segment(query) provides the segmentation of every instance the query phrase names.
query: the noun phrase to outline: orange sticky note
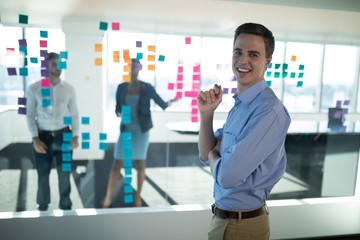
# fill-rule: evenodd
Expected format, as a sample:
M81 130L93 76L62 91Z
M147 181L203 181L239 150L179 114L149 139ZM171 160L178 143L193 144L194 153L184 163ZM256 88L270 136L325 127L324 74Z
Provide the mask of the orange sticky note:
M155 55L148 55L148 61L155 61Z
M291 56L291 61L294 62L296 61L297 57L294 55Z
M95 58L95 66L102 66L102 58Z
M131 80L131 79L130 75L123 75L123 81L126 82L130 82Z
M120 51L113 51L113 61L116 62L120 62Z
M151 45L148 46L148 51L155 52L155 46Z
M148 70L151 71L155 71L155 64L149 64L148 66Z
M130 50L126 49L124 50L123 51L123 58L126 63L131 63L131 59L130 56L129 51Z
M99 43L95 44L95 52L102 52L102 44L97 44Z
M124 66L123 70L124 68L124 72L126 72L130 73L131 71L131 65L128 65Z

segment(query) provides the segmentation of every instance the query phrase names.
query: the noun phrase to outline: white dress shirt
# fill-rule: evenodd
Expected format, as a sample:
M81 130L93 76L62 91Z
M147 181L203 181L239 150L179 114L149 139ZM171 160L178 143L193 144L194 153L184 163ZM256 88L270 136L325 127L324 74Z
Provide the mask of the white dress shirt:
M38 130L52 131L59 130L69 125L64 124L64 117L71 117L72 121L71 126L73 136L79 136L79 115L76 100L75 90L69 83L62 81L55 85L51 84L50 91L51 105L46 107L42 107L42 102L45 97L42 96L41 89L41 81L38 81L28 87L26 95L27 99L27 115L26 113L28 127L32 138L38 136Z

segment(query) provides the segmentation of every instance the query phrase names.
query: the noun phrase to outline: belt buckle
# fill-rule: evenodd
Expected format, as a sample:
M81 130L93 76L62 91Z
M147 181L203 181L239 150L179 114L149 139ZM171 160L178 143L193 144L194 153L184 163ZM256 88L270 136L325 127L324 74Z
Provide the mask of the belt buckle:
M53 137L55 137L55 131L51 131L50 135Z

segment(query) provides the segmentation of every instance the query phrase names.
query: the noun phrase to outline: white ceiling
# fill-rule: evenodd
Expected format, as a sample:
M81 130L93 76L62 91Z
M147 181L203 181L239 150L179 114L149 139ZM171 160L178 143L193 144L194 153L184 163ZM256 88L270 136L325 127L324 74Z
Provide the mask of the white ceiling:
M159 32L174 34L180 34L184 33L198 35L231 35L236 26L246 21L260 22L269 26L273 31L286 32L290 34L295 34L307 31L311 33L322 32L326 35L338 33L340 29L348 35L353 34L358 38L360 29L354 29L350 23L357 21L357 26L360 21L360 0L273 0L270 5L267 0L135 0L0 0L1 23L8 24L17 23L19 14L25 14L29 16L29 25L45 27L61 27L65 18L76 18L85 21L89 20L104 21L120 21L122 29L142 31Z

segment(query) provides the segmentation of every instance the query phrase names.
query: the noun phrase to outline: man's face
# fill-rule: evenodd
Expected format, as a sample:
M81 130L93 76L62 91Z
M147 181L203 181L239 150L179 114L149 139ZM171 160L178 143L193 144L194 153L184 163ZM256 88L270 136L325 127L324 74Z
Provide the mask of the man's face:
M232 69L238 83L238 90L243 91L264 78L264 74L270 61L272 57L266 58L265 43L262 37L256 35L248 34L240 34L237 38L234 44L232 62Z
M57 78L60 77L61 73L61 71L58 67L58 63L59 59L57 58L53 59L52 58L49 62L49 68L50 76L53 77Z

